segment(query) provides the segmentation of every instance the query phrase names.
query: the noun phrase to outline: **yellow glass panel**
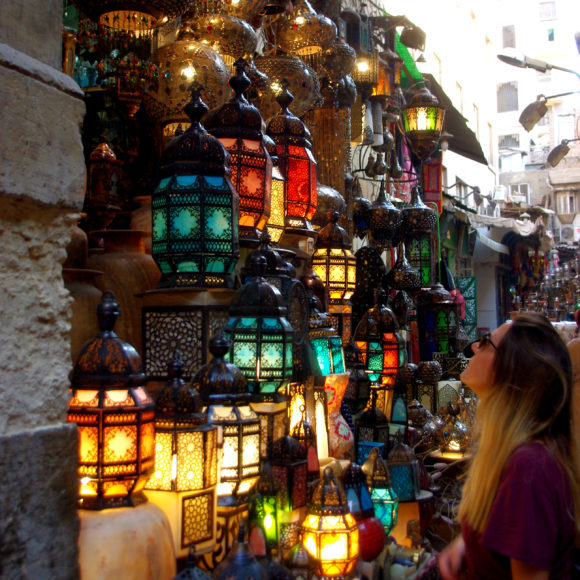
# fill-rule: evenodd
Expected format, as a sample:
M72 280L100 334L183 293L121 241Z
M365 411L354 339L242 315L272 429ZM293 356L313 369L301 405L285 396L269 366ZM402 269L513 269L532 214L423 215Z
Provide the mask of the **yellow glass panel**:
M225 437L223 444L222 465L222 469L233 468L238 468L238 436L233 437Z
M117 403L123 402L127 400L128 396L128 390L111 390L107 392L107 398L109 398L112 402Z
M320 559L319 557L316 534L307 532L303 534L302 541L307 552L311 554L316 560Z
M176 482L178 491L193 490L199 490L203 488L204 480L203 475L204 459L203 434L199 432L185 432L179 434L177 440L178 465L177 470L177 478Z
M172 443L172 437L170 433L158 433L156 434L155 449L155 470L147 484L147 489L160 490L171 490Z
M105 427L104 432L104 462L108 463L120 461L135 461L137 457L137 426L124 425L124 426Z
M86 427L78 426L79 438L79 459L80 463L95 463L98 458L98 427Z
M76 390L74 396L75 403L74 407L80 404L88 404L94 400L98 398L98 391L94 390L87 391L83 390ZM72 400L71 403L72 406Z
M329 561L340 560L348 559L348 553L347 534L343 532L339 532L337 533L323 533L320 538L320 559Z

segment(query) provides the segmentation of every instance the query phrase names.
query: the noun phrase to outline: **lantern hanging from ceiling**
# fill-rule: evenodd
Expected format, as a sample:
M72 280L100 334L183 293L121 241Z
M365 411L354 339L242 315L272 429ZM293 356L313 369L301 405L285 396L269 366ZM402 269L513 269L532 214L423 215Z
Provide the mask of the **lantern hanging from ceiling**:
M397 258L395 263L386 275L385 280L389 287L399 290L403 290L411 292L421 288L421 273L410 265L406 257L405 245L404 242L399 242L397 249Z
M324 52L322 59L322 66L328 78L332 82L338 82L346 76L351 74L355 65L356 57L356 52L354 48L337 36L332 43Z
M355 428L357 448L357 460L362 463L362 456L360 446L363 442L371 442L384 445L382 449L386 457L390 441L390 429L387 417L383 411L377 407L377 395L378 391L372 389L367 407L360 416L356 424Z
M236 74L230 80L230 85L236 95L232 99L220 107L215 108L207 115L204 121L207 130L217 137L230 154L230 168L232 182L239 195L239 235L241 244L253 246L257 245L261 234L270 214L272 170L272 162L263 140L264 122L257 108L248 102L244 95L251 82L244 71L246 64L242 58L235 62Z
M221 507L245 503L259 477L260 459L259 455L260 439L260 430L259 419L249 405L250 394L247 388L247 381L236 366L224 360L230 344L224 335L211 338L210 351L214 358L200 369L193 378L191 386L199 391L203 401L208 406L207 410L208 422L217 426L221 431L221 462L220 481L217 489L218 503Z
M329 217L329 222L327 226L319 231L312 260L312 268L322 280L328 290L329 298L329 311L338 324L338 331L344 343L350 338L351 330L351 314L352 310L350 299L356 287L356 260L351 250L352 246L346 231L338 225L339 214L335 210Z
M145 500L143 488L154 467L155 436L154 431L154 404L144 386L145 378L138 353L132 346L119 339L113 330L120 311L112 292L104 292L97 313L100 332L82 347L72 372L72 391L67 420L78 425L79 439L79 508L96 510L137 505Z
M193 84L192 89L192 99L185 109L192 122L189 129L166 147L161 160L161 180L153 195L152 202L152 253L162 273L162 286L228 287L232 285L231 276L238 257L238 196L230 181L229 154L218 140L207 133L199 122L208 109L200 97L201 86Z
M417 309L417 318L419 330L420 359L426 361L431 360L433 353L443 353L447 355L457 354L457 336L460 323L459 304L454 302L453 298L450 294L441 284L437 283L430 288L422 289L415 298Z
M214 548L216 538L217 516L217 500L216 491L218 475L217 427L207 423L207 417L202 411L203 404L199 393L189 387L182 378L184 366L180 355L177 351L168 366L169 381L160 389L156 403L155 426L155 443L156 449L155 470L146 486L148 499L164 511L172 528L177 556L182 557L193 547L198 555Z
M268 122L267 133L276 142L280 170L285 180L285 229L308 233L313 231L310 222L316 211L317 205L316 162L311 151L310 133L302 121L287 108L292 104L293 97L286 87L276 99L282 110Z
M307 469L306 450L297 440L290 436L284 436L273 443L270 461L274 480L280 489L280 508L289 512L306 505L307 497Z
M411 148L422 161L428 159L435 150L442 132L445 113L445 108L440 105L437 99L425 86L412 97L408 105L402 107L402 116L404 131Z
M367 478L367 482L371 491L371 499L373 503L376 517L381 521L388 535L395 526L397 522L398 510L398 498L392 487L391 479L388 467L385 461L380 455L377 449L374 449L369 456L363 465L362 470Z
M353 515L349 512L345 490L336 477L332 469L328 467L324 471L323 477L315 489L311 502L308 507L308 513L302 524L302 535L301 540L305 548L318 563L316 574L320 577L348 577L356 563L359 552L359 545L358 528Z
M244 374L248 380L253 399L257 401L278 401L280 397L278 390L292 378L292 352L293 330L285 316L286 312L280 292L263 278L267 265L265 256L258 256L254 262L254 277L241 287L235 294L229 309L230 319L224 328L224 332L229 335L232 345L229 358Z
M392 486L400 502L411 501L415 501L420 490L419 467L418 461L412 449L401 441L398 436L398 441L388 455L388 466L390 473L392 482Z
M351 462L344 472L342 479L346 494L349 510L357 521L359 532L359 538L360 556L363 561L370 562L376 559L382 551L387 539L384 527L379 519L375 516L369 488L364 474L358 464Z
M370 245L380 251L391 248L398 238L403 218L400 210L395 207L386 193L385 182L382 178L380 186L378 197L372 204L369 211L369 239Z
M346 203L342 194L337 190L332 187L323 184L319 181L317 185L317 210L311 221L312 224L319 232L324 228L329 225L329 221L334 211L338 212L339 216L344 215L346 211ZM318 160L318 176L320 179L320 159L316 156ZM342 178L344 183L344 174ZM315 141L314 136L312 141Z
M402 210L403 217L402 232L408 259L411 266L421 274L421 287L426 288L434 284L437 276L436 265L437 258L436 253L436 234L437 216L436 212L422 201L417 187L412 189L411 203Z
M268 135L264 135L264 143L271 157L273 166L272 171L270 214L267 224L267 230L271 237L271 241L277 245L284 231L285 219L285 210L284 195L285 189L284 178L281 173L278 165L279 161L276 149L276 144Z

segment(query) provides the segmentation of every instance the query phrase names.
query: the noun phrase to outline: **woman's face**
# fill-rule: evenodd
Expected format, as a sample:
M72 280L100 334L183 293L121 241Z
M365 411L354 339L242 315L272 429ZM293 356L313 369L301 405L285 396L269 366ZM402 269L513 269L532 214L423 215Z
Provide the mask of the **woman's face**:
M478 397L483 398L492 385L492 367L497 348L501 348L500 343L510 326L511 322L506 322L495 330L491 335L491 343L490 341L473 344L472 349L474 353L467 367L460 377L461 381L475 392Z

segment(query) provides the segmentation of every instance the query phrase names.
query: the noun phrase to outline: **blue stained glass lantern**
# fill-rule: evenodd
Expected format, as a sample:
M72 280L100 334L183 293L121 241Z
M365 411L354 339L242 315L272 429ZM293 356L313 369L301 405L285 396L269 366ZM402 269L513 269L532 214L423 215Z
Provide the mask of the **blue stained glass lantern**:
M357 463L361 465L367 460L373 448L377 448L382 457L386 456L385 448L385 444L380 442L368 441L359 441L357 447Z
M250 280L236 292L229 310L231 316L223 331L230 337L232 344L229 355L230 362L237 366L247 378L250 391L255 401L278 401L281 395L278 391L292 378L292 358L293 330L285 316L286 312L280 292L263 278L266 267L266 259L259 255L254 261L254 269L255 277Z
M360 466L356 463L351 462L343 473L342 480L346 495L349 510L357 521L370 517L374 515L374 506L372 502L369 488L364 474Z
M364 473L371 491L371 499L374 505L375 510L375 514L381 521L388 535L395 526L397 522L399 500L392 486L390 473L387 464L380 455L378 449L374 449L362 467Z
M400 501L415 501L420 490L419 479L419 463L412 449L401 441L399 441L390 452L388 458L388 465L390 472L393 487Z
M232 285L231 276L239 255L238 226L239 198L230 180L229 155L223 145L203 128L200 121L208 109L200 98L201 86L194 84L192 88L192 99L185 109L192 122L190 128L181 135L173 139L165 149L161 159L161 180L152 197L152 254L162 273L161 287L228 287Z

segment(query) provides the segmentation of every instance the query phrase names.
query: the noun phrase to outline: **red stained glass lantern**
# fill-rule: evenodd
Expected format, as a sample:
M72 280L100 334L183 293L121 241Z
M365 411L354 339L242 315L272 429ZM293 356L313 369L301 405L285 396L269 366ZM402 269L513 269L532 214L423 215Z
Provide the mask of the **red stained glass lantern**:
M307 469L306 450L297 440L290 436L286 436L273 443L270 462L275 483L280 486L280 508L290 511L305 506L307 498Z

